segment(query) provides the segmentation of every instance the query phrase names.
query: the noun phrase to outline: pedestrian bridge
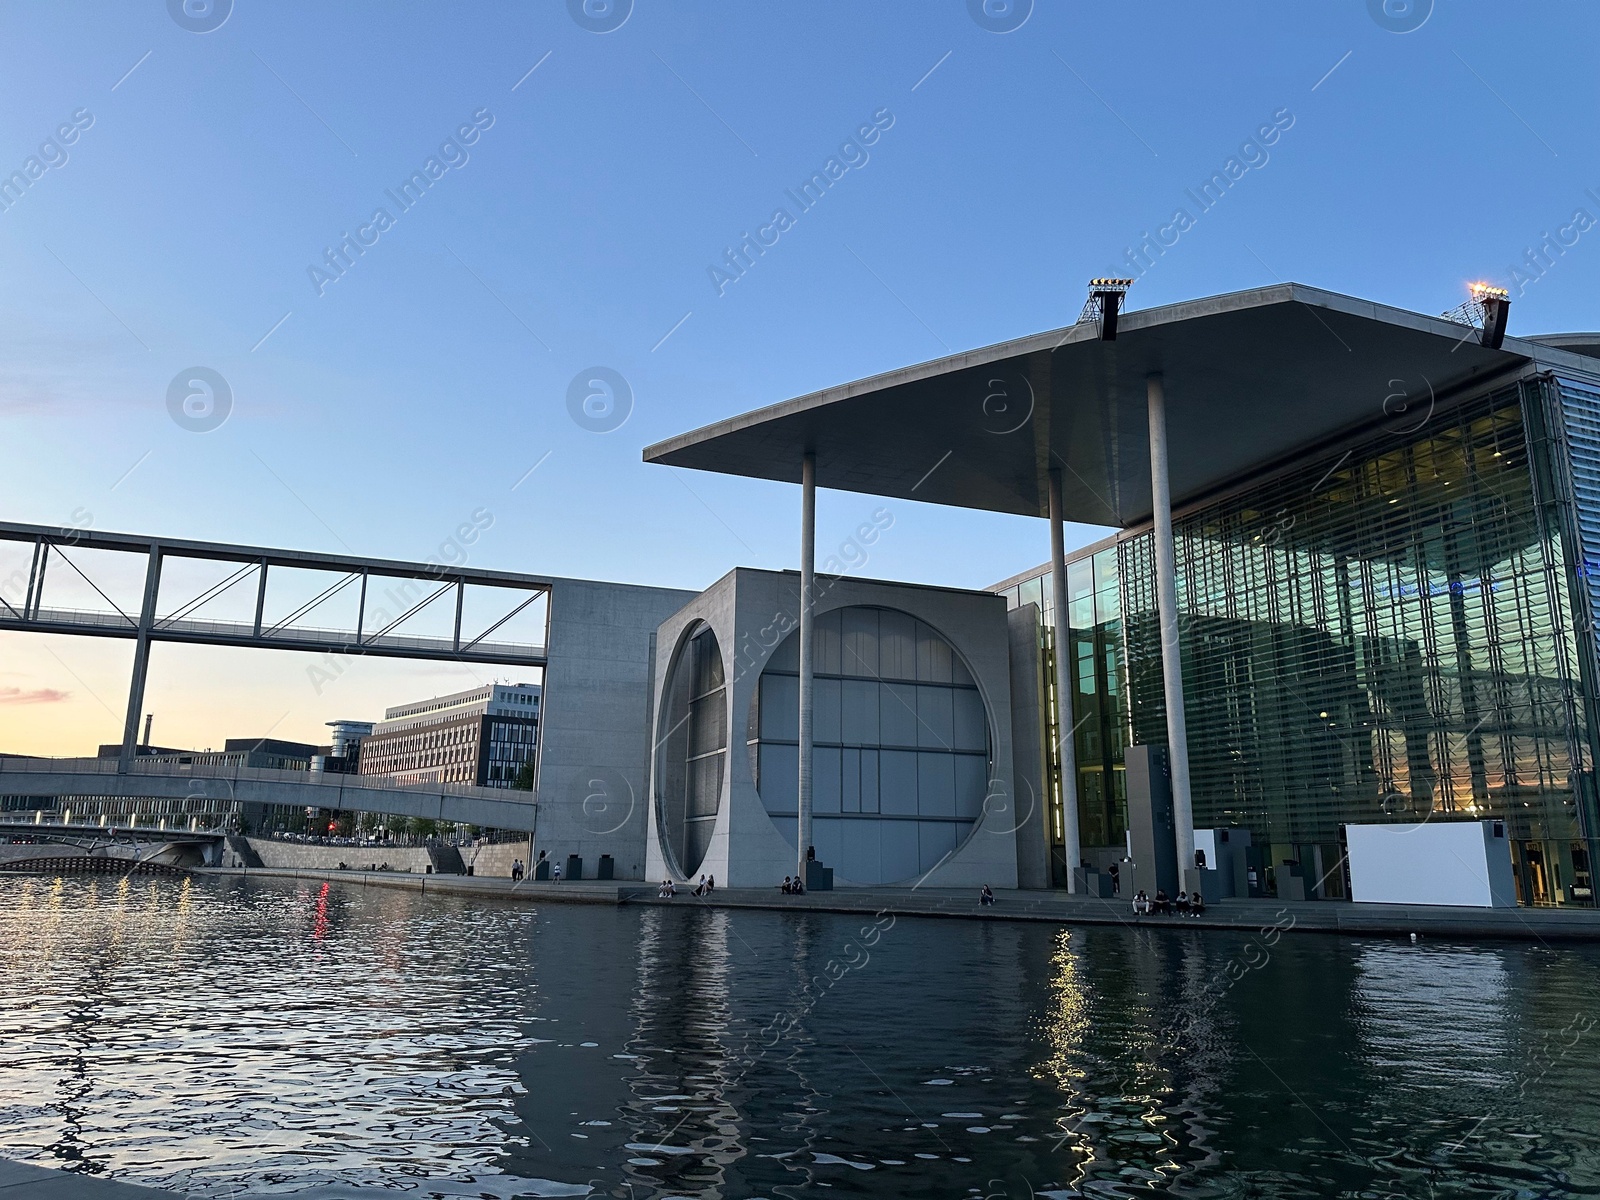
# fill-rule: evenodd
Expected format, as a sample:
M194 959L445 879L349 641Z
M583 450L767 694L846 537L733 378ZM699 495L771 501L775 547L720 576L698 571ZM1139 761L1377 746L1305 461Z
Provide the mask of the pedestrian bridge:
M134 761L128 772L119 772L116 759L0 757L0 796L60 798L198 800L319 808L331 812L371 812L523 832L533 832L536 808L532 793L435 782L412 784L382 777L316 773L244 767L232 764L208 765ZM11 813L6 824L22 821L22 814Z
M99 817L63 815L36 811L0 814L0 840L19 838L72 844L85 843L96 846L108 842L176 843L204 842L225 836L226 830L195 819L186 820L145 816L141 825L136 818L125 815Z

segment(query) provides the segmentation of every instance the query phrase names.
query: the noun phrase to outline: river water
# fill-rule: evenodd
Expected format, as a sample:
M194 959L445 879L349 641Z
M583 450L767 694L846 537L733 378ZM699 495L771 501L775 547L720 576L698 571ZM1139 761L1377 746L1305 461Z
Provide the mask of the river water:
M521 904L332 885L213 879L61 880L0 879L0 1155L209 1195L365 1196L382 1187L420 1196L967 1196L1555 1197L1600 1195L1600 950L1560 946L1356 940L1272 930L1251 935L702 909Z

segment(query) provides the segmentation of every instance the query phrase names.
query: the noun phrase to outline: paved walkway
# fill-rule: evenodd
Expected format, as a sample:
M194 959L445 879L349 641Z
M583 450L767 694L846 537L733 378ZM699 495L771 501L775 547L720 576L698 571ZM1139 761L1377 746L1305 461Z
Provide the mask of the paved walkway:
M785 897L776 889L719 889L709 898L695 898L686 889L670 900L657 899L655 886L632 881L513 882L506 878L403 874L394 872L219 868L203 872L209 874L342 882L442 894L491 896L541 902L662 905L872 914L876 913L984 920L1021 920L1076 925L1115 925L1183 930L1204 929L1255 931L1272 928L1362 936L1406 936L1600 942L1600 910L1533 908L1499 909L1371 904L1330 901L1222 900L1211 903L1203 917L1133 916L1129 902L1072 896L1053 891L1002 891L995 906L981 908L973 889L897 888L850 889Z
M179 1193L141 1186L79 1173L68 1172L0 1158L0 1200L162 1200L169 1200Z

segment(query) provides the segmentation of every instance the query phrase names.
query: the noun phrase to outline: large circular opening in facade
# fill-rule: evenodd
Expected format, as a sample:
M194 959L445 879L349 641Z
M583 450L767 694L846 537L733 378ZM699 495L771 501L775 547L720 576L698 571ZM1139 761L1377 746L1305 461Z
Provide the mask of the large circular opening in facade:
M813 841L818 857L850 882L861 884L902 882L928 872L966 840L981 813L989 779L990 741L986 711L975 680L951 644L925 622L897 610L860 606L830 611L815 618L813 726ZM762 672L750 719L749 740L758 789L768 814L792 846L797 842L798 766L798 635L792 633L778 648Z
M661 839L681 877L694 875L705 857L719 809L726 764L728 713L724 671L719 645L710 628L702 626L682 644L669 671L663 715L660 783L656 806Z

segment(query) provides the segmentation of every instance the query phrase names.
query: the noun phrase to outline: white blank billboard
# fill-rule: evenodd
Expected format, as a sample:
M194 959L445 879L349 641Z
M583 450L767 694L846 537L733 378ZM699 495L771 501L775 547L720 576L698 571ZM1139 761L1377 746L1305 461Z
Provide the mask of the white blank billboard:
M1516 901L1509 842L1501 821L1443 821L1412 825L1384 824L1346 826L1352 896L1356 902L1487 907L1515 907Z

